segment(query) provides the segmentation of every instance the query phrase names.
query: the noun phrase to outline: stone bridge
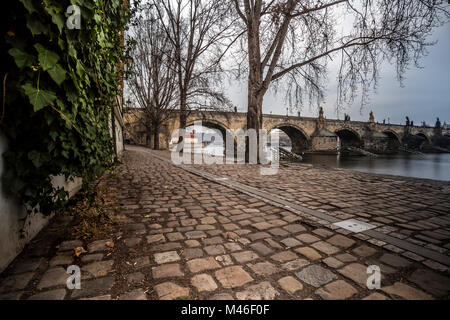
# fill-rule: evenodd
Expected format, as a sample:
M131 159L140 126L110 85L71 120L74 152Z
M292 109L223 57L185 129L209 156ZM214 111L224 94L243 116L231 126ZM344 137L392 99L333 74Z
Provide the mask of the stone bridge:
M334 119L325 119L321 110L318 118L275 115L263 114L263 128L269 133L275 129L279 129L288 135L292 143L292 151L296 153L309 152L335 152L346 146L358 147L376 153L381 153L398 148L403 142L404 135L412 135L420 138L424 144L430 144L436 130L432 127L422 127L375 123L372 113L368 122L338 120ZM196 121L201 121L203 126L220 131L225 138L226 129L235 132L240 129L246 130L247 113L234 112L215 112L191 111L187 119L187 126L192 126ZM161 128L160 141L160 147L164 149L168 148L172 135L179 127L179 115L177 111L172 118ZM450 129L444 129L442 134L450 137ZM143 134L142 127L140 131L134 128L135 135ZM130 126L134 121L129 117L125 117ZM143 140L137 143L146 144Z

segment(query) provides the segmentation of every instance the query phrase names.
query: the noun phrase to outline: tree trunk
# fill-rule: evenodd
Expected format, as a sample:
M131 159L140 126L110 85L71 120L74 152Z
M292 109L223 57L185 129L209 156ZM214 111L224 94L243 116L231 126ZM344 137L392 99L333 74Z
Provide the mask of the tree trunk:
M180 129L184 129L186 128L187 116L187 99L186 94L184 91L181 95L180 100Z
M259 146L259 132L262 127L262 107L263 99L264 95L257 93L254 86L250 82L249 86L248 99L247 125L247 130L251 129L255 130L257 139L257 144L256 148L257 152L257 163L260 163ZM249 139L247 136L246 141L246 162L248 163L250 160L250 150Z
M154 128L153 136L154 144L153 142L154 150L159 150L159 139L160 127L159 125L155 125Z

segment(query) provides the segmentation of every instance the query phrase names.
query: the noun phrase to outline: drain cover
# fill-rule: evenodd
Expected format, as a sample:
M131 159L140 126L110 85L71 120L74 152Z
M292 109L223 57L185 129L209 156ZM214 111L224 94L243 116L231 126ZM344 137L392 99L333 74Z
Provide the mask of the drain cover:
M347 220L336 223L333 224L337 226L355 233L359 233L368 230L376 228L376 226L360 221L353 219L349 219L351 220Z

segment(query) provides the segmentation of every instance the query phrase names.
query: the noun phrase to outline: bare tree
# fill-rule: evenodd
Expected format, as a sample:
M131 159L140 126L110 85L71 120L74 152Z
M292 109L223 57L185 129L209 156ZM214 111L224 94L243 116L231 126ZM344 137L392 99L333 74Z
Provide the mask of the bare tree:
M426 54L426 47L432 44L426 41L433 29L449 21L447 0L279 0L233 0L235 15L239 16L245 35L240 43L239 51L244 53L242 57L236 56L240 72L244 71L248 72L248 104L247 127L259 130L262 124L262 107L264 96L272 84L285 85L288 99L292 105L300 105L305 94L311 102L320 103L323 99L323 86L327 73L327 61L334 59L340 59L340 66L338 77L338 106L344 103L353 101L359 89L364 105L369 90L377 84L379 67L384 60L395 63L399 81L410 63L418 63L419 58Z
M189 110L215 110L226 107L231 107L232 105L225 95L218 87L223 71L221 64L222 59L230 46L238 37L234 31L237 17L230 20L225 18L232 8L232 3L228 1L188 0L152 0L171 44L176 52L174 58L177 65L177 78L180 97L179 103L180 117L180 128L185 128Z
M153 149L159 149L159 135L161 126L173 115L173 111L177 108L179 95L176 78L177 72L176 63L174 59L175 51L169 40L153 6L148 4L140 7L140 14L135 17L133 22L129 39L133 43L131 55L133 60L130 67L130 75L127 82L129 95L133 106L128 111L134 113L136 120L143 124L147 130L149 137L153 136Z

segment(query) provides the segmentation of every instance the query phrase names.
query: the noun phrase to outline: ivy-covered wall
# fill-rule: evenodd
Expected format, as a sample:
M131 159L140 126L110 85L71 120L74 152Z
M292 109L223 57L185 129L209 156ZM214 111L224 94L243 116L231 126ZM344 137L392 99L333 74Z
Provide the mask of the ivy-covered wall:
M113 109L119 102L120 69L124 51L121 34L129 18L129 12L121 0L14 0L8 10L3 35L8 47L2 58L7 70L2 70L2 80L4 85L3 108L1 119L1 130L8 140L8 151L3 154L6 167L2 179L7 189L17 195L23 202L31 207L39 206L44 213L50 213L59 202L54 199L64 199L66 194L60 190L54 190L50 176L62 174L68 177L82 177L84 182L90 181L115 159L109 127ZM77 26L76 10L70 5L75 5L80 9L81 17Z
M2 64L1 71L2 97L0 111L0 138L3 142L1 176L2 184L0 200L14 198L19 205L33 211L45 214L58 213L65 203L68 193L63 189L52 184L52 177L62 175L70 180L80 176L86 185L100 175L117 158L110 129L114 115L120 114L121 62L126 59L121 35L125 28L131 13L124 4L124 0L12 0L5 6L1 23L3 40L7 48L0 53ZM121 135L121 126L116 117L115 122L115 136Z

